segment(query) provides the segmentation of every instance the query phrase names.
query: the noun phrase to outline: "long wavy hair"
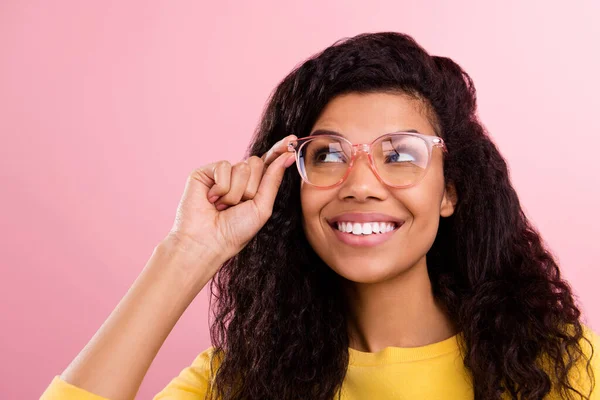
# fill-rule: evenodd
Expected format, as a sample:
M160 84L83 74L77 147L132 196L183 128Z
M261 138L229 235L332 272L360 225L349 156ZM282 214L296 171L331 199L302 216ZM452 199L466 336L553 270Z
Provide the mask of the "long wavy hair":
M303 62L281 81L270 98L247 154L260 156L279 140L290 134L307 136L323 108L333 97L347 93L399 92L422 100L448 149L444 162L444 180L454 185L459 199L452 216L440 219L438 234L426 258L434 292L462 333L464 365L472 376L475 399L497 399L507 395L514 399L541 399L554 388L563 398L588 397L589 393L580 393L569 377L569 372L585 355L580 342L585 339L581 314L568 283L561 276L557 262L522 209L509 177L508 166L476 115L476 93L471 77L450 58L430 55L408 35L385 31L343 39ZM224 264L211 283L211 337L214 349L212 391L208 394L223 399L333 399L341 388L349 362L346 306L337 275L320 259L307 241L301 224L300 178L294 168L287 169L268 222L240 253ZM593 375L588 359L586 372ZM551 363L544 369L542 357Z

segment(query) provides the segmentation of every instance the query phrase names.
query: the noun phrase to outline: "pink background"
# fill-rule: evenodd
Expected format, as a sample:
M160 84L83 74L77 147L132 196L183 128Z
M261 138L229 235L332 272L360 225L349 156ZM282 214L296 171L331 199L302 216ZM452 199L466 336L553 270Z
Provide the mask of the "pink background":
M203 164L225 158L237 162L242 156L270 91L296 64L340 38L366 32L393 30L412 34L429 52L453 58L471 74L479 93L480 116L507 159L524 208L555 253L581 301L590 327L600 331L598 243L600 193L598 176L600 63L598 55L600 3L596 1L563 2L531 1L494 2L402 1L259 2L127 1L2 1L0 7L0 162L2 177L0 315L0 397L17 399L38 398L55 374L60 374L101 325L144 266L153 249L169 230L188 172ZM203 292L181 319L157 357L142 386L138 398L149 399L209 344L207 291Z

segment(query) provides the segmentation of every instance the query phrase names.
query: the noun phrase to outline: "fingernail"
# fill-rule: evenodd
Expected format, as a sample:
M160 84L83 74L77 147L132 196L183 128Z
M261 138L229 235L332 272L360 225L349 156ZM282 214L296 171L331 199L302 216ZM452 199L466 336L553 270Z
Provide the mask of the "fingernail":
M211 203L213 203L220 197L216 195L214 196L212 196L207 200Z
M216 206L216 209L219 211L221 211L228 207L226 204L220 204Z

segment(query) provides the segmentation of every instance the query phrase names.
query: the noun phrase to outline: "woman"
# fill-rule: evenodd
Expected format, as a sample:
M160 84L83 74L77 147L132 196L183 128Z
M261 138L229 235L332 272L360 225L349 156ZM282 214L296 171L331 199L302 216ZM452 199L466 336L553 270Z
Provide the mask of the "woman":
M469 76L451 59L429 55L409 36L390 32L362 35L337 43L303 63L282 81L271 98L246 160L232 166L227 162L211 163L191 173L173 227L121 303L78 357L51 384L42 398L133 399L149 366L171 329L198 292L210 281L216 301L211 333L213 344L163 390L156 399L220 398L225 399L485 399L600 398L593 379L600 369L598 336L583 324L569 284L562 278L557 263L524 213L509 179L506 163L476 117L475 89ZM288 167L296 161L297 171Z

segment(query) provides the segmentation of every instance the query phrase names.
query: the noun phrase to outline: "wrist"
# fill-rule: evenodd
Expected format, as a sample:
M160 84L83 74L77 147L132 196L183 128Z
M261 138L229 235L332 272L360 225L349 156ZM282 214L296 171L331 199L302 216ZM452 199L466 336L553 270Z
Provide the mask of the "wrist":
M175 235L168 235L154 248L153 258L158 258L156 264L163 273L174 274L184 287L195 292L199 292L217 272L220 267L226 260L222 260L217 253L191 240L174 236Z
M159 244L157 247L170 254L175 255L182 259L187 259L191 261L197 261L221 264L227 261L220 256L224 253L221 251L217 251L191 238L184 235L169 233Z

